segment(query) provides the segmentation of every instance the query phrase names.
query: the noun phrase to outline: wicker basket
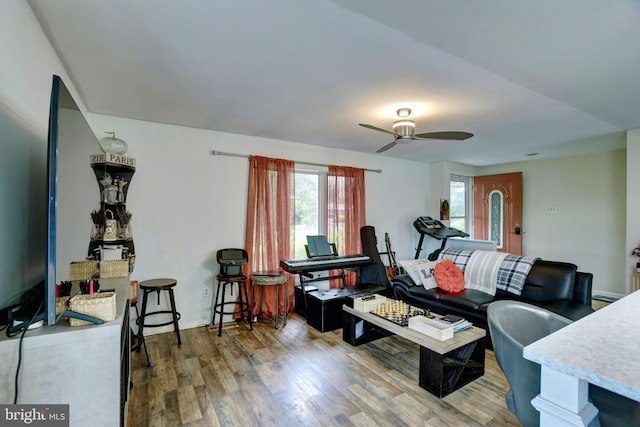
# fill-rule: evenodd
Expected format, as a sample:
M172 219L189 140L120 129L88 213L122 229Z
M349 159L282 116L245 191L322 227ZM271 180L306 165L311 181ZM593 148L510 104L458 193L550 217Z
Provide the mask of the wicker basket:
M98 293L90 295L77 295L69 300L69 309L75 312L95 317L105 321L110 321L115 319L116 315L116 296L115 292L107 292L103 293ZM69 318L70 324L72 326L92 325L94 323L74 318Z
M100 261L99 265L100 277L101 278L128 277L129 273L129 260L125 259L123 260L114 260Z
M63 311L67 309L67 305L68 301L70 298L69 296L66 296L62 297L56 298L56 316L61 314Z
M88 260L86 261L76 261L70 263L69 276L69 280L86 280L92 278L98 269L98 260Z

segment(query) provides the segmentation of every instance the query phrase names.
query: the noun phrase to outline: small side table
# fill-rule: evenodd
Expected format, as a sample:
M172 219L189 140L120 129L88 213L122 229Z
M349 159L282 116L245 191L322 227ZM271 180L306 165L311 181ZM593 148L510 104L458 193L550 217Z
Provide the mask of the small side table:
M288 297L288 282L284 273L280 271L257 271L252 274L252 284L259 287L259 308L258 319L260 319L262 315L262 301L263 287L268 286L275 286L276 296L275 300L276 304L275 323L275 328L279 329L279 318L283 317L283 326L286 325L287 319ZM283 312L281 316L279 306L279 292L281 285L283 288Z

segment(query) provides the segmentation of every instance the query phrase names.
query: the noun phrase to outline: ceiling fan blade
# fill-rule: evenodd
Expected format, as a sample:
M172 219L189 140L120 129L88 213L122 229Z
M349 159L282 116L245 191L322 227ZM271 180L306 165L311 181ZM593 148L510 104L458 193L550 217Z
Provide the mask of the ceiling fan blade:
M398 144L394 141L390 143L377 150L376 153L381 153L388 150Z
M397 133L390 130L385 129L374 126L373 125L365 124L360 123L359 125L366 128L382 132L387 133L393 135L397 137L401 137L401 135Z
M446 131L442 132L430 132L418 134L414 135L415 138L426 139L456 140L465 140L472 137L473 135L472 133L459 131Z

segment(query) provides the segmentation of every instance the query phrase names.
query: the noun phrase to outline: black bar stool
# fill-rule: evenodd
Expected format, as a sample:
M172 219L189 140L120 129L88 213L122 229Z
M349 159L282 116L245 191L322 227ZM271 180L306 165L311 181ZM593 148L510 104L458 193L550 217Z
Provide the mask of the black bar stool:
M143 292L142 308L140 316L137 320L138 326L138 336L143 337L143 331L144 327L159 327L173 324L177 339L178 346L181 342L178 320L180 319L180 314L176 309L173 287L178 283L175 279L167 278L160 278L158 279L153 279L140 282L139 287ZM146 313L148 295L153 292L157 292L158 302L158 306L160 303L160 291L168 291L169 295L171 310L162 310ZM146 322L146 317L159 314L172 314L172 320L164 323L150 324Z
M248 262L248 257L247 253L244 249L229 248L217 250L217 260L220 266L220 272L216 277L218 284L213 307L212 325L215 325L216 314L219 314L218 336L221 336L223 315L242 315L241 320L245 320L245 314L248 319L250 330L253 330L252 313L253 287L250 300L247 289L248 276L243 272L243 266ZM229 285L231 294L233 294L234 283L238 285L238 300L225 301L225 295ZM230 305L234 307L225 312L225 306ZM218 302L222 292L221 303Z

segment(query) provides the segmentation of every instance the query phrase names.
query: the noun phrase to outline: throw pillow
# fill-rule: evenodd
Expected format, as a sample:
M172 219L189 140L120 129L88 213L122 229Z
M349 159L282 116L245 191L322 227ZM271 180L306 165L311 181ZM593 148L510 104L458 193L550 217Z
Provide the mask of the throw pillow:
M428 262L417 264L416 266L417 272L420 278L425 289L432 289L437 287L437 284L434 275L435 268L439 261L426 261Z
M443 290L452 293L458 293L463 291L465 286L464 276L462 270L458 267L450 260L447 259L440 262L435 266L434 275L438 287Z
M427 259L414 259L410 260L403 260L397 261L400 265L412 279L417 286L424 286L428 289L435 287L435 282L432 278L432 274L428 273L430 269L434 267L435 262L432 262Z

